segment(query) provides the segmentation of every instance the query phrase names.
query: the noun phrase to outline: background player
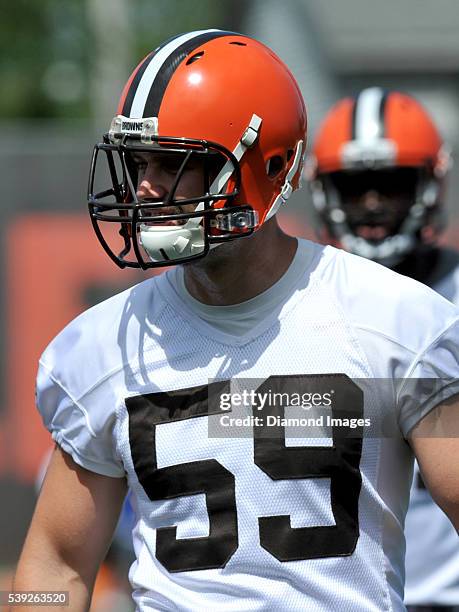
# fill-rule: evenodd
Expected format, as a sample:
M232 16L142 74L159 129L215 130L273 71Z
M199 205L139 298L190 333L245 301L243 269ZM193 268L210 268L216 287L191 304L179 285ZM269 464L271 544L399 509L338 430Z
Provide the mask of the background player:
M107 548L126 489L130 486L136 517L134 540L136 559L129 573L138 609L312 610L402 609L402 528L411 462L407 437L415 450L430 487L455 523L459 525L459 491L447 485L459 479L455 458L459 443L410 435L436 414L438 405L457 392L457 360L459 316L453 307L423 286L342 251L289 237L278 228L275 214L298 184L307 123L303 100L291 73L272 51L251 38L211 29L170 39L143 60L129 79L110 130L96 150L90 181L90 214L99 239L110 257L121 266L148 267L185 263L91 308L67 326L42 354L38 379L38 406L58 446L47 474L17 572L16 588L68 588L74 610L87 608L96 570ZM392 440L354 434L344 439L334 427L323 445L286 442L284 429L272 440L258 424L244 436L210 436L209 428L222 414L213 401L232 379L245 386L248 378L262 380L259 392L273 389L337 391L331 412L384 420L396 432ZM395 390L362 397L351 378L402 378ZM439 387L420 406L409 401L423 393L422 380L435 368ZM105 158L110 181L99 185L96 169ZM265 413L280 416L285 407L268 405ZM377 307L384 295L389 315L381 316ZM399 318L410 320L412 327L400 329ZM247 406L249 416L259 406ZM426 318L425 309L438 316Z
M307 167L314 204L321 222L321 238L354 253L367 257L426 284L459 306L459 253L438 245L437 239L445 223L444 196L444 179L450 165L449 154L429 114L413 97L396 91L386 91L375 87L361 91L355 99L347 98L340 101L332 108L320 126ZM459 605L459 546L456 532L448 519L433 501L423 482L416 463L405 529L407 542L405 602L440 609Z

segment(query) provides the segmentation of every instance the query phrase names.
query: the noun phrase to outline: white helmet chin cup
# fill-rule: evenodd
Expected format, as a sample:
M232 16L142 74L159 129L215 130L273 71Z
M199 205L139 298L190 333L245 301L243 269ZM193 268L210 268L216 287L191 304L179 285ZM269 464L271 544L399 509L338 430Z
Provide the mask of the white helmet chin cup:
M204 230L202 226L188 221L185 225L177 226L166 225L165 226L140 224L140 242L146 252L153 262L163 262L169 260L181 259L202 253L205 247L204 236Z
M413 235L399 234L386 238L379 244L372 244L368 241L360 237L355 236L351 234L346 234L341 237L341 243L344 249L352 253L374 261L388 267L393 267L402 261L406 255L414 249L416 243Z

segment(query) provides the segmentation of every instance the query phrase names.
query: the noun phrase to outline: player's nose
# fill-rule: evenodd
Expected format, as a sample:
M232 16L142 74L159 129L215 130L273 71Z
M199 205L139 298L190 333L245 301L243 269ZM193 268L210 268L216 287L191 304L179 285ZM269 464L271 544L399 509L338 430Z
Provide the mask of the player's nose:
M136 194L139 199L163 200L167 196L168 190L163 174L159 165L154 162L149 162L147 165L145 170L139 181Z
M362 203L366 210L373 212L378 212L383 208L384 204L380 195L377 191L373 190L368 190L370 191L365 192L362 198Z

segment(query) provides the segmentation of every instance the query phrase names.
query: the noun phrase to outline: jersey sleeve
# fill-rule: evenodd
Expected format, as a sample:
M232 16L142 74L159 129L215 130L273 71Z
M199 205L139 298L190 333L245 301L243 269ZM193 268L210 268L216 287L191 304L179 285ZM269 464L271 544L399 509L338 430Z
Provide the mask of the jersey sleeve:
M434 408L446 400L459 393L459 321L456 320L435 338L420 354L416 355L404 378L400 383L397 400L399 415L399 423L402 433L406 437L412 428L417 424ZM459 422L459 410L457 418Z
M121 432L125 397L129 394L131 364L136 364L139 358L139 346L143 346L145 319L150 316L153 322L163 309L163 301L157 296L155 279L147 279L141 283L119 293L83 312L70 322L47 346L40 359L37 380L37 406L45 425L54 439L79 465L93 472L113 477L125 477L125 468L122 458L122 446L124 438Z
M381 389L385 411L399 431L404 436L435 407L459 392L459 311L457 307L431 289L414 280L396 273L373 262L339 251L339 265L329 272L335 289L335 298L344 310L368 368L368 378L375 381L375 386Z
M89 470L104 475L114 477L123 477L125 473L123 466L115 450L115 437L114 433L115 419L114 412L98 410L96 414L92 414L63 387L44 363L40 362L37 380L37 406L45 425L58 445L73 458L76 463Z

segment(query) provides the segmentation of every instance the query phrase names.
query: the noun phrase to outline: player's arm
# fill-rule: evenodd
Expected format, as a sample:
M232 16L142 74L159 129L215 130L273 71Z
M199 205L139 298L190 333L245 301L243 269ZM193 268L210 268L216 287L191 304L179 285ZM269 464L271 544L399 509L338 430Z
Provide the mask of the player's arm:
M56 447L47 472L16 572L14 583L14 591L31 590L69 591L70 609L76 612L88 610L94 583L98 569L105 556L115 528L127 489L125 479L100 475L80 467L67 453Z
M434 409L410 432L409 441L419 464L423 479L432 496L436 502L448 516L459 533L459 396L455 396Z

